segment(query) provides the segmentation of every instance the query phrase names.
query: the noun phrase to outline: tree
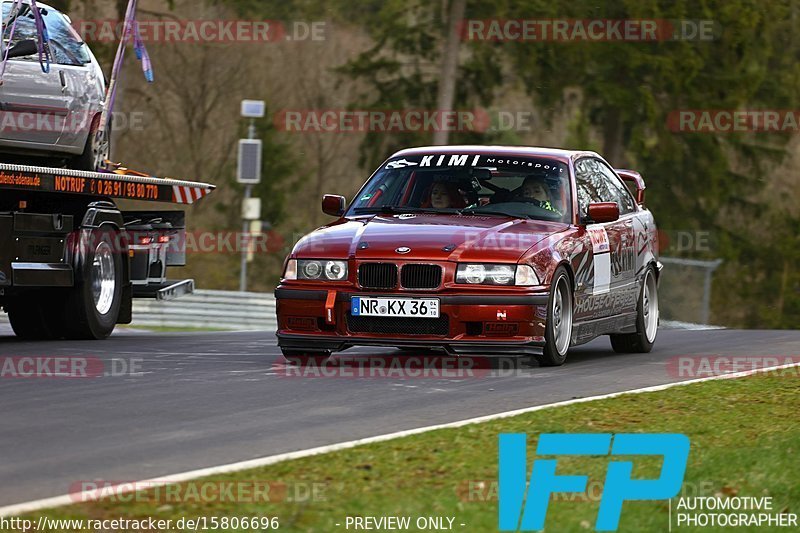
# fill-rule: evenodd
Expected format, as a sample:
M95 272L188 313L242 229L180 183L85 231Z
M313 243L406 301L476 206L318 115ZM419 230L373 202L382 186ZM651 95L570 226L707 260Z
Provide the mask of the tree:
M741 109L793 109L800 89L797 33L798 9L796 0L710 0L665 2L661 0L578 0L567 2L536 0L465 1L465 20L507 20L511 19L713 21L715 31L711 41L663 39L655 42L530 40L519 42L485 39L460 42L456 75L441 77L449 31L448 16L459 3L454 0L431 2L394 0L353 2L226 0L246 12L265 14L271 18L313 17L333 18L353 32L366 32L373 44L337 70L346 78L364 88L350 103L358 109L394 110L507 106L511 104L497 96L518 87L547 125L559 120L570 123L570 134L545 138L548 145L597 149L616 166L630 166L642 172L648 182L648 202L663 230L712 231L716 248L706 254L726 260L718 274L713 308L720 321L742 325L797 326L800 301L795 265L800 261L800 249L796 244L799 215L791 210L800 200L795 183L781 193L770 188L787 153L787 135L675 132L669 125L670 114L682 109L732 110ZM361 164L371 168L397 148L431 143L431 131L367 134L361 146ZM491 131L453 132L450 142L489 143L511 137L511 142L526 143L525 135L501 135ZM454 85L452 106L438 97ZM796 177L798 162L784 169ZM790 201L775 202L781 195Z

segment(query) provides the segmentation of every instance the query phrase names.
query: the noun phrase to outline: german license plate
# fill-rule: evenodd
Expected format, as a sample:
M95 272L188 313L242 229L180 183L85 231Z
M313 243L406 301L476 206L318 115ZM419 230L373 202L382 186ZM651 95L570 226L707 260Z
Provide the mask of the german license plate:
M435 298L402 298L353 296L351 300L351 316L373 316L406 318L410 317L427 318L439 318L439 300Z

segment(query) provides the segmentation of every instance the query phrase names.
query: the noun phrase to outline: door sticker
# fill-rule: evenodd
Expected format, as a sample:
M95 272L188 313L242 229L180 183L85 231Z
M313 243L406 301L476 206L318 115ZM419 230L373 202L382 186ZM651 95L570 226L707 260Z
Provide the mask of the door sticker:
M592 294L594 295L603 294L609 292L609 288L611 276L611 272L610 249L608 236L605 227L598 225L588 225L587 230L592 243L593 257L594 283Z

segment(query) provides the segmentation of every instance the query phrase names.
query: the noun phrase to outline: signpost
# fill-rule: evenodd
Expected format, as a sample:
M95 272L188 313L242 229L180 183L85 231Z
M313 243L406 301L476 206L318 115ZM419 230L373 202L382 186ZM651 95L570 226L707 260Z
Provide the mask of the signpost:
M238 147L237 172L237 182L245 185L244 197L242 206L243 236L249 236L246 240L247 246L241 251L240 292L246 291L247 281L247 264L254 257L251 252L252 240L251 236L256 225L251 222L259 220L261 215L261 202L259 198L251 198L252 186L259 183L261 178L263 145L261 140L255 138L255 119L265 117L265 102L256 100L243 100L241 104L241 116L250 120L247 139L240 139Z

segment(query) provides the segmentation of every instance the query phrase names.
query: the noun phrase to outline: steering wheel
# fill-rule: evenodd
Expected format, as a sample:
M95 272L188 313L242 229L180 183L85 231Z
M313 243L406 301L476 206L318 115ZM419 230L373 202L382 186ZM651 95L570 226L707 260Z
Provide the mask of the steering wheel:
M487 188L495 193L491 198L489 202L493 204L507 202L511 201L514 197L514 191L509 190L498 186L492 183L487 180L483 180L479 179L480 184Z

